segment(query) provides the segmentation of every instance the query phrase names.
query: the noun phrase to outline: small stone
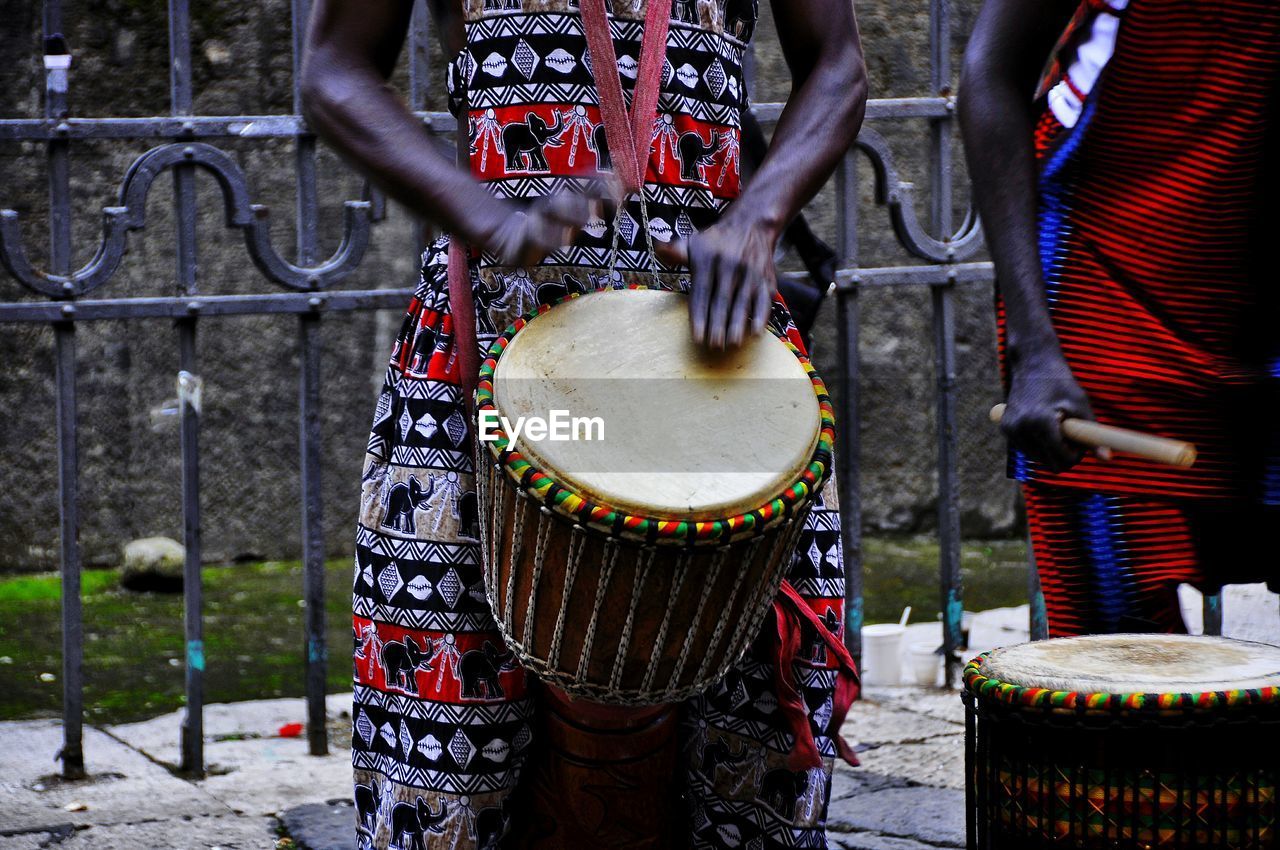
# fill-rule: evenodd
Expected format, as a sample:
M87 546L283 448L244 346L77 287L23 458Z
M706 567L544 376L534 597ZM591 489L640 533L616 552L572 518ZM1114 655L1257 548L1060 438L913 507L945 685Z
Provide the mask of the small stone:
M0 664L7 665L13 664L13 658L9 656L0 656Z
M232 60L232 52L226 43L220 40L215 39L211 39L205 42L203 50L206 58L212 65L221 67L229 65Z
M185 560L185 550L182 544L173 539L162 537L152 537L132 541L124 547L123 556L124 560L121 571L121 585L130 590L169 593L182 592Z
M78 801L73 801L66 804L63 808L69 812L80 812L85 811L89 808L86 803Z
M56 680L55 674L47 672L41 673L39 677L40 681L48 683Z

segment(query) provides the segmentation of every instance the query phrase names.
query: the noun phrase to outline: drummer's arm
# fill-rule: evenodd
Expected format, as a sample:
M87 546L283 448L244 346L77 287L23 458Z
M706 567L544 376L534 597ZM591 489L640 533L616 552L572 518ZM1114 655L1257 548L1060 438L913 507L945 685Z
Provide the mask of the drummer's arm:
M448 231L517 263L530 263L571 240L574 230L587 220L586 200L575 196L558 196L542 201L526 215L517 215L513 206L493 196L438 149L420 120L415 117L388 84L403 45L413 8L413 0L316 0L307 34L301 85L304 111L309 127L395 199L418 215L445 227ZM447 41L461 41L461 19L455 15L442 22Z
M784 228L820 188L857 136L865 110L867 78L852 0L787 0L771 3L783 52L792 76L792 92L776 126L771 145L739 199L728 210L719 223L689 242L689 258L692 276L691 319L695 339L716 348L740 343L749 327L753 333L763 330L777 286L772 253Z
M1089 401L1070 371L1051 320L1039 258L1037 211L1037 180L1033 139L1036 111L1032 93L1056 42L1079 4L1078 0L987 0L980 13L965 54L959 97L959 115L973 186L973 195L982 219L1006 313L1010 386L1007 411L1000 425L1014 446L1055 470L1071 466L1083 456L1081 450L1063 437L1059 424L1064 417L1093 419Z

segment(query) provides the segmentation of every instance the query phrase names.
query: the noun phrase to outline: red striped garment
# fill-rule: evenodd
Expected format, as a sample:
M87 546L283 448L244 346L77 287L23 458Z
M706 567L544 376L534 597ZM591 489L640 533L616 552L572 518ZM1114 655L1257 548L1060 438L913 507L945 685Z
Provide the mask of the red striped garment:
M1011 475L1023 481L1036 560L1044 589L1052 634L1182 629L1174 589L1183 580L1208 587L1231 581L1280 580L1274 558L1249 553L1249 546L1266 545L1268 525L1258 505L1280 503L1274 436L1278 428L1276 271L1266 263L1267 238L1274 238L1276 171L1264 154L1274 148L1280 59L1280 5L1270 0L1225 0L1213 3L1170 0L1088 0L1061 43L1052 78L1041 87L1043 111L1034 136L1040 168L1040 252L1053 322L1067 359L1100 421L1196 443L1200 459L1191 470L1174 469L1124 455L1106 463L1090 456L1068 472L1054 473L1012 451Z
M1263 0L1230 0L1220 3L1135 0L1124 13L1114 51L1074 127L1066 129L1047 106L1036 135L1041 165L1041 247L1054 324L1069 362L1101 421L1195 442L1201 457L1192 470L1176 470L1127 456L1105 463L1089 458L1067 473L1055 474L1015 457L1018 479L1118 493L1228 499L1260 495L1266 464L1266 432L1277 425L1269 373L1277 348L1274 269L1265 266L1259 226L1276 200L1263 186L1274 181L1264 163L1280 69L1280 4Z

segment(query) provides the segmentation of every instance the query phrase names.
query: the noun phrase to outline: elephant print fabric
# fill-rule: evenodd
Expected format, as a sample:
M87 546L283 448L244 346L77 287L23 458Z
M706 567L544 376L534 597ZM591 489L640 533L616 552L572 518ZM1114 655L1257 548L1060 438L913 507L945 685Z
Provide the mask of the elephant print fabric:
M497 848L509 845L516 812L511 800L538 729L534 684L504 644L492 620L483 584L472 462L448 297L446 240L439 241L423 255L421 281L408 307L377 402L363 472L353 591L354 685L353 756L360 848ZM523 200L572 188L611 166L581 24L575 0L467 0L466 47L449 66L450 98L470 132L470 161L474 175L498 196ZM684 707L681 784L687 805L691 848L825 847L824 823L834 749L828 731L835 671L818 641L807 635L797 673L824 767L797 773L786 768L792 737L773 690L774 670L763 641L729 676ZM753 0L675 0L645 189L651 234L661 241L708 227L737 194L739 119L745 100L740 60L756 19ZM613 223L592 221L573 245L528 268L503 267L490 255L470 256L478 343L483 351L514 318L561 295L641 282L654 285L635 202L621 215L617 264L607 268ZM833 485L808 519L789 579L826 623L842 623L843 573ZM613 29L624 89L632 88L645 9L643 1L612 0ZM672 290L688 287L686 269L662 267L655 284ZM773 312L773 325L802 345L781 301Z

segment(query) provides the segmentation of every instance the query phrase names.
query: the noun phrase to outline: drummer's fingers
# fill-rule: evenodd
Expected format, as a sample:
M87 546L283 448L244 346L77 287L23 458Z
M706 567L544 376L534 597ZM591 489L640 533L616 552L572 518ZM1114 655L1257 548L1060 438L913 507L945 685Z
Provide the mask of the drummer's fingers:
M715 272L713 260L710 256L703 260L696 242L687 242L689 256L686 257L690 270L689 310L692 338L697 345L705 344L707 337L707 322L713 282L713 276Z
M542 210L542 213L551 225L551 232L557 248L571 243L578 233L591 218L591 200L583 196L566 194L556 196L548 202Z
M773 296L776 290L776 280L772 286L761 286L753 292L751 320L752 334L759 334L763 332L772 312Z
M757 327L756 318L760 293L769 291L770 270L767 264L759 268L745 267L742 279L735 290L728 329L728 346L733 347L741 346L749 327L752 334L758 333L761 328Z
M736 289L732 297L732 303L729 315L726 340L729 347L735 348L741 345L746 334L748 322L751 317L754 307L754 292L756 287L744 280Z
M714 276L714 284L709 312L707 345L714 349L724 349L730 320L730 312L736 291L742 286L745 269L742 262L721 256L717 258L717 267Z

